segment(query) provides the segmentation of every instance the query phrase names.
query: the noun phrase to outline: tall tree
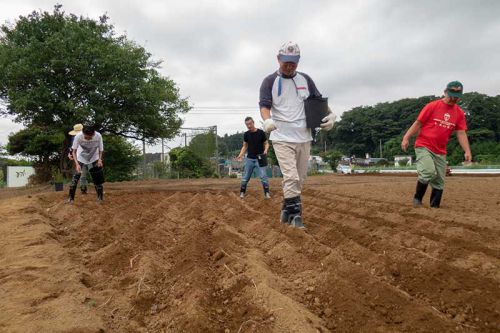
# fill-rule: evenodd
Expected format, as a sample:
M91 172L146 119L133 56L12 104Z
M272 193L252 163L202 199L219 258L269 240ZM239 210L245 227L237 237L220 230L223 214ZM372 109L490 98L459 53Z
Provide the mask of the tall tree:
M34 12L27 16L21 16L14 26L5 25L1 26L2 36L0 40L0 97L8 102L6 110L1 110L2 114L14 116L15 120L26 125L34 124L65 129L75 123L84 121L94 123L102 132L151 141L161 137L168 138L176 134L181 122L177 112L186 112L189 108L187 101L180 97L178 89L173 81L160 75L158 71L161 62L151 60L150 53L125 37L116 35L106 15L97 20L66 14L58 4L52 12Z
M145 49L122 35L117 35L107 16L102 16L97 20L65 13L60 5L56 5L52 12L35 11L28 15L19 17L15 24L1 26L0 45L0 97L7 107L0 109L0 115L13 117L15 121L30 127L52 132L57 131L64 133L76 123L93 123L101 133L144 140L151 144L160 138L170 138L176 135L182 122L178 113L188 112L189 108L187 100L181 97L175 82L159 75L160 61L154 61ZM45 156L50 156L55 151L47 151Z

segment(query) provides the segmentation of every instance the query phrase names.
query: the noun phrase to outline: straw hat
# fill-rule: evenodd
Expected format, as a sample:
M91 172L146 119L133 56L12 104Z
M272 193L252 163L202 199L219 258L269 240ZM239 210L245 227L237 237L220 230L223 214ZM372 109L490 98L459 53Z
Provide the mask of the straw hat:
M83 130L83 125L81 124L77 124L73 126L73 130L69 132L67 133L72 136L76 136L77 134Z

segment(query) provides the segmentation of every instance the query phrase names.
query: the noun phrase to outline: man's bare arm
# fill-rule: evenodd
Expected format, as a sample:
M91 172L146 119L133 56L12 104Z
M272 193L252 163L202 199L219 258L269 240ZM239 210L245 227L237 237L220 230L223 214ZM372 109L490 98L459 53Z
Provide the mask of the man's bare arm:
M409 139L410 141L411 137L416 136L421 128L421 124L417 119L407 131L403 138L401 145L402 150L406 152L408 148L409 143Z
M238 156L237 157L238 160L241 160L243 157L247 149L248 144L246 143L248 142L243 142L243 145Z
M472 156L468 139L466 132L467 131L461 130L457 131L456 130L457 139L460 145L464 151L464 156L465 162L471 162L472 158Z

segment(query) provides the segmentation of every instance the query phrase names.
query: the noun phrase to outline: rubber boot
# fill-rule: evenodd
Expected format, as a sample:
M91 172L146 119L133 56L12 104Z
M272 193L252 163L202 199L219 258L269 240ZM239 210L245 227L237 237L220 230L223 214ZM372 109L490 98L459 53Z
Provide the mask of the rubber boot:
M80 190L81 188L81 194L85 195L86 193L87 195L87 186L83 185L85 186L81 186Z
M421 183L420 181L417 181L416 190L413 201L413 206L416 207L421 207L422 205L422 201L427 189L428 185L428 184Z
M242 198L242 200L245 196L246 191L247 187L247 183L245 182L244 184L242 181L240 188L240 198Z
M302 209L301 200L300 196L297 196L297 197L285 199L286 210L288 213L288 224L293 227L301 229L305 229L305 227L302 220Z
M271 197L270 195L269 184L263 184L264 196L266 199L270 199Z
M286 198L283 202L283 203L280 216L280 222L285 224L289 224L289 220L288 219L289 215L287 210L286 207Z
M67 200L66 203L71 204L74 202L76 191L76 186L70 186L69 195Z
M103 186L101 185L96 185L95 187L97 195L97 201L99 202L103 202Z
M439 208L442 196L443 190L434 189L433 187L431 194L430 201L430 206L433 208Z

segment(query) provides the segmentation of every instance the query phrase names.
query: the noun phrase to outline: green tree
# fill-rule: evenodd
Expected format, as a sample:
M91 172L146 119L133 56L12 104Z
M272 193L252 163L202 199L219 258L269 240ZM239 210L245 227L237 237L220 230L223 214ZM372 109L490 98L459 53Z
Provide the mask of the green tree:
M213 168L208 161L204 160L199 156L192 151L189 147L180 147L172 149L169 153L172 171L177 172L181 178L189 178L212 177L214 173Z
M36 172L36 177L35 181L41 182L45 182L50 180L52 176L52 169L54 165L54 161L58 158L58 152L64 139L64 134L61 133L52 129L30 126L13 134L9 135L9 141L7 145L7 150L10 155L14 155L18 154L27 157L35 157L34 165Z
M103 136L104 152L104 161L106 181L110 181L110 182L131 180L134 178L134 174L142 158L142 154L139 148L135 146L122 137L108 135Z
M244 132L238 132L230 135L226 134L222 137L218 137L219 150L222 156L226 158L231 158L238 155L243 143Z
M52 12L34 12L27 16L21 16L14 26L4 25L0 28L3 34L0 40L0 97L8 102L7 109L1 113L13 116L15 120L26 125L30 124L49 125L55 128L65 129L75 123L84 121L94 123L101 132L151 141L161 137L168 138L176 134L181 122L177 114L189 110L187 101L181 98L175 83L159 74L160 62L151 59L151 54L124 36L117 36L107 16L102 16L99 21L74 15L66 15L58 4Z
M331 169L335 171L337 168L337 167L343 156L343 153L339 151L335 150L327 153L322 153L321 155L324 160L330 165Z
M189 147L193 153L200 157L204 159L208 159L214 157L216 152L216 140L215 133L211 132L199 134L192 138L189 144Z
M7 107L0 110L0 115L8 116L30 128L50 129L51 133L64 133L76 123L92 123L103 134L110 134L129 138L144 139L150 144L161 138L170 138L176 135L182 122L178 113L188 112L189 108L187 100L181 97L175 82L160 75L159 70L161 62L153 60L145 49L122 35L117 35L105 15L96 20L65 13L58 4L52 12L35 11L26 16L20 16L14 24L1 25L0 46L0 97ZM59 147L51 147L44 153L45 158L57 152L62 153L62 139Z

